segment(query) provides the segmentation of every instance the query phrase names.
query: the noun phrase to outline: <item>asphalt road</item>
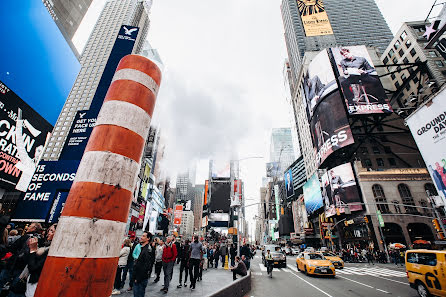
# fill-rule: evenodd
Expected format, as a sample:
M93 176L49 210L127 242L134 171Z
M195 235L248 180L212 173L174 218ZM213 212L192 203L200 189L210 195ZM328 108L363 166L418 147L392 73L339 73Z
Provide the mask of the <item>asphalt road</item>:
M330 278L314 276L307 276L303 273L298 271L296 267L295 256L287 256L287 268L275 268L273 272L273 278L267 276L266 269L261 262L260 251L257 251L257 254L251 263L252 277L252 291L246 296L261 297L295 296L310 297L356 297L385 296L418 297L417 291L408 286L405 270L403 267L390 264L384 264L370 265L362 263L354 264L347 263L345 268L340 270L336 269L336 278Z

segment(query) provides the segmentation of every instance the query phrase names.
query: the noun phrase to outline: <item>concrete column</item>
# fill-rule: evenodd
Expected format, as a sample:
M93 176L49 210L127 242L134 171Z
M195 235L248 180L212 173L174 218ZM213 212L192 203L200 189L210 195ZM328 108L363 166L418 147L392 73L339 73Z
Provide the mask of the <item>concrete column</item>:
M121 247L124 236L128 213L131 204L132 194L136 181L145 142L149 131L150 123L162 74L156 64L144 57L135 55L127 55L120 61L84 153L62 214L40 278L35 297L72 297L76 296L107 297L111 294Z

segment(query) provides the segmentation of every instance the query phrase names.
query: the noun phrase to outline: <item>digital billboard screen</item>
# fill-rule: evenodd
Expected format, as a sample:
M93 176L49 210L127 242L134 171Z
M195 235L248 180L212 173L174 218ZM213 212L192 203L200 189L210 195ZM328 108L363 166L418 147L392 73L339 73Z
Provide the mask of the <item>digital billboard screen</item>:
M29 183L36 169L43 152L46 143L52 131L53 127L9 88L6 84L0 81L0 185L11 190L15 188L22 192L26 191Z
M392 109L384 89L369 53L365 46L350 46L346 47L332 48L331 50L336 67L335 69L339 82L348 112L351 115L391 113Z
M267 177L277 177L280 173L280 163L278 162L269 162L271 163L266 163L266 173Z
M334 34L327 14L322 0L297 0L297 3L300 15L305 32L306 37L326 35Z
M211 182L211 195L209 204L209 208L211 213L216 212L223 212L228 213L230 209L231 184L229 180L226 182Z
M350 211L358 211L362 210L362 206L357 204L352 205L352 203L361 203L361 199L352 167L350 163L346 163L338 166L327 171L322 177L322 191L324 200L326 217L330 217L338 214L345 213L345 209L348 204Z
M303 94L304 92L304 104L310 124L310 130L316 155L317 164L320 165L335 151L349 145L354 143L354 141L347 116L334 74L331 65L330 59L327 50L323 50L310 63L304 75Z
M286 171L284 176L286 192L287 198L288 198L294 195L294 188L293 181L292 170L290 169L287 171Z
M215 178L220 177L225 178L229 178L230 176L230 162L225 160L213 160L212 163L212 177Z
M445 149L446 145L446 90L443 90L434 97L417 111L407 118L406 121L427 167L438 193L445 203L446 201L446 153ZM436 193L430 193L432 196Z
M304 198L305 206L307 213L309 216L319 209L324 206L321 190L320 186L320 182L318 178L317 173L315 173L307 182L304 186L303 188L304 194Z

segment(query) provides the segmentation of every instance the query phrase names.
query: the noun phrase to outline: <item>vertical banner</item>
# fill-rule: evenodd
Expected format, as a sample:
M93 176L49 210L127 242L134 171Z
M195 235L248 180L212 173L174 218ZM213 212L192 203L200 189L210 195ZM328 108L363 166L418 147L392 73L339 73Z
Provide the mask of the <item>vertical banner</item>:
M288 198L294 195L294 187L293 182L292 171L290 168L289 170L285 172L285 176L284 176L286 191L287 198Z
M305 36L309 37L313 36L330 35L334 33L332 28L322 0L297 0L297 3L300 15L305 32Z
M233 183L233 191L231 197L231 207L237 207L241 205L242 190L241 181L242 180L234 180Z
M445 203L446 200L446 118L446 90L443 90L405 120L409 127L427 167L438 193ZM430 193L432 196L436 193Z
M276 219L279 220L280 216L280 211L279 194L279 187L278 185L274 185L275 202L276 214Z
M184 205L175 205L174 216L174 225L177 225L175 226L181 225L182 218L183 206Z
M320 183L316 172L308 181L304 186L303 190L304 192L304 197L305 205L308 216L312 215L313 213L319 209L324 206L322 195L320 187Z

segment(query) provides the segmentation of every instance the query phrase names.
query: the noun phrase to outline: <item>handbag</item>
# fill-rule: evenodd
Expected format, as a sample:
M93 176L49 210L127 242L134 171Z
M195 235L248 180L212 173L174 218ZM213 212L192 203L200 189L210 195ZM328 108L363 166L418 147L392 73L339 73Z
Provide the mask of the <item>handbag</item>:
M28 264L23 270L19 276L19 277L12 280L10 287L10 291L17 294L23 294L26 292L27 280L29 273Z

